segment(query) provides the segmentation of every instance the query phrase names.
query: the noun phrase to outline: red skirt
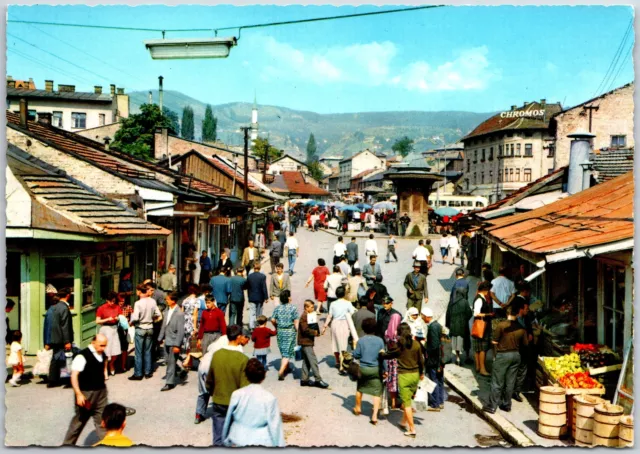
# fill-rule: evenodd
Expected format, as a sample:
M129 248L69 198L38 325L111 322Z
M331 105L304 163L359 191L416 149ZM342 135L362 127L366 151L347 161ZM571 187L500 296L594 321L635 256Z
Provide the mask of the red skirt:
M323 285L324 283L321 285L315 285L314 283L314 295L316 300L320 302L326 302L327 300L327 295Z

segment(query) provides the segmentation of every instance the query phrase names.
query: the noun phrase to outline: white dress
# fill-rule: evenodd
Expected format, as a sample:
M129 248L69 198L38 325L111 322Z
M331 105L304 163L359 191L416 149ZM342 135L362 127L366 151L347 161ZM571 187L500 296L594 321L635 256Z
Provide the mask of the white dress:
M10 347L10 353L9 357L7 361L7 364L12 367L17 365L20 363L19 359L18 354L22 349L22 347L20 343L16 342L12 342L11 346Z

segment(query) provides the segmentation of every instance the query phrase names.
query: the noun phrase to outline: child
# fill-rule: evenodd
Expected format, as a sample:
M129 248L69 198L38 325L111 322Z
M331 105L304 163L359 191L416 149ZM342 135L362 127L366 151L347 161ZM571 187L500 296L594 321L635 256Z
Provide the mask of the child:
M102 445L116 447L128 447L133 446L133 442L127 437L123 435L123 431L126 426L126 407L116 403L111 403L106 406L103 411L102 416L101 426L106 430L106 434L104 438L94 446Z
M298 336L298 343L302 349L302 362L303 360L300 386L313 386L325 389L330 386L323 381L319 371L317 358L314 352L314 347L315 337L320 335L317 312L315 311L314 302L310 300L306 300L304 304L304 312L300 318ZM315 381L310 383L309 376L310 369L314 376Z
M19 381L21 377L24 372L24 365L22 351L22 347L20 343L22 338L22 333L19 331L14 331L12 337L12 342L10 348L10 355L7 363L13 367L13 372L12 379L8 382L14 387L20 387Z
M263 365L267 370L267 356L270 351L270 337L274 336L277 334L275 330L270 329L266 326L267 320L267 316L261 315L256 320L258 326L254 330L252 334L252 340L254 343L254 354L256 357Z

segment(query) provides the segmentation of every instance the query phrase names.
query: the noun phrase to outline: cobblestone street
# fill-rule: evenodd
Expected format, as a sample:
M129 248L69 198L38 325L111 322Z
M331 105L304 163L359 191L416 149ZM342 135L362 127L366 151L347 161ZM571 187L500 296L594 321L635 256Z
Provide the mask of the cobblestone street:
M331 385L329 390L299 387L299 370L283 382L277 382L277 372L280 362L278 349L274 338L269 359L269 372L263 386L278 398L281 412L293 416L296 421L284 424L287 445L310 446L479 446L484 439L500 442L501 438L491 426L476 414L466 402L451 390L444 410L440 413L420 412L416 415L417 439L407 439L398 424L401 418L401 411L394 411L377 426L369 425L368 420L372 407L365 397L362 416L356 417L351 412L354 403L355 383L337 374L331 349L331 339L328 333L315 343L323 379ZM186 445L211 446L211 420L198 425L193 424L197 391L195 373L191 372L183 384L170 392L160 393L165 368L161 366L151 379L140 382L130 382L125 374L117 375L108 381L109 399L136 409L136 414L128 418L125 432L135 443L156 446ZM61 443L73 412L73 394L71 389L48 389L33 382L18 388L7 388L6 445L11 446L42 445L53 446ZM304 300L313 296L312 288L303 287L319 257L330 260L337 237L324 232L313 233L303 229L296 235L301 245L300 255L292 281L294 302L300 311ZM385 284L396 301L394 307L404 314L406 298L403 282L405 274L411 270L411 253L416 246L417 240L400 240L397 249L400 263L381 263ZM438 318L443 319L455 266L441 264L438 253L428 280L430 297L429 303ZM80 446L97 442L90 421L79 440ZM386 239L378 238L379 252L386 251ZM365 238L358 238L362 264ZM273 311L273 302L265 306L265 313L268 317ZM244 352L251 356L253 348L249 343ZM262 271L269 272L267 263ZM296 370L301 363L295 362Z

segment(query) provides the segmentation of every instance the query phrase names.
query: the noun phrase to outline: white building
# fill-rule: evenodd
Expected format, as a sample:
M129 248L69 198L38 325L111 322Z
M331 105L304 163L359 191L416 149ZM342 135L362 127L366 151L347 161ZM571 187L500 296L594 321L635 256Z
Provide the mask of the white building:
M35 89L35 85L31 84L27 87L16 86L16 81L7 76L7 109L18 114L20 110L20 100L25 99L28 104L30 120L35 120L38 114L51 114L51 125L73 132L117 123L120 119L129 117L129 96L125 94L123 88L117 88L113 83L110 87L110 93L102 93L102 86L94 86L94 92L77 92L74 85L58 84L58 90L54 92L54 81L46 80L44 90Z
M301 161L287 154L272 162L269 166L267 173L274 175L280 174L284 171L298 171L302 172L306 175L310 174L309 173L309 169L307 165Z
M386 158L377 155L367 149L360 152L352 156L352 157L341 160L339 164L339 171L338 190L342 192L347 192L350 190L352 178L366 170L371 169L386 169Z

